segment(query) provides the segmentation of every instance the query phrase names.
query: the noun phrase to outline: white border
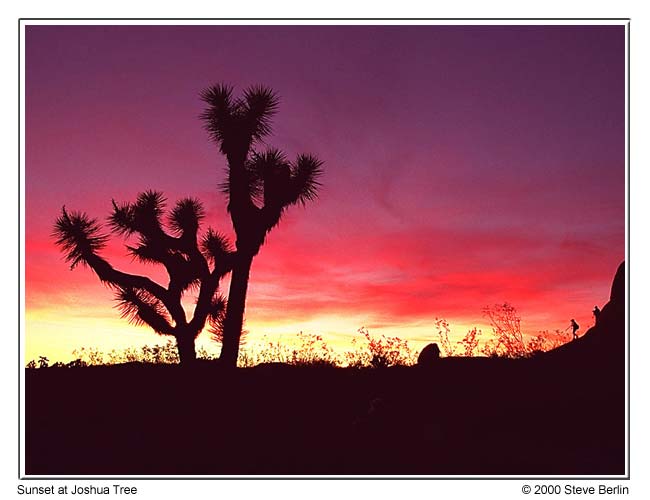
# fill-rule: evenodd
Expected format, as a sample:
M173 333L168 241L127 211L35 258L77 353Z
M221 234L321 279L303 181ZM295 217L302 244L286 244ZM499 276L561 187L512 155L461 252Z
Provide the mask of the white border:
M112 20L61 20L25 20L20 23L20 75L21 79L20 98L20 111L21 119L20 142L21 155L20 160L21 224L20 261L23 272L21 287L20 305L22 313L20 317L20 360L23 360L25 349L25 315L24 274L25 194L24 189L25 170L24 125L25 121L24 108L24 27L30 25L50 25L54 24L69 25L343 25L533 25L626 25L626 55L629 48L627 43L628 37L627 20L571 20L549 19L523 20L475 20L465 19L453 20L449 19L433 20L422 19L406 20L376 19L368 20L290 20L277 19L273 20L186 19L150 20L139 19L135 20L118 19ZM278 477L289 479L304 479L304 476L100 476L104 478L113 478L118 477L130 481L142 478L153 479L217 479L230 477L238 479L273 477L274 481L258 481L260 485L264 484L271 489L285 482L277 481ZM548 481L548 476L387 476L388 478L407 479L420 479L427 478L436 479L447 478L455 480L471 479L512 479L533 478ZM607 476L613 478L624 478L630 473L629 454L629 418L626 418L626 474L621 476ZM21 432L20 474L24 477L24 432ZM24 430L24 395L22 390L20 395L21 421L21 430ZM578 479L593 480L592 476L554 476L553 479ZM626 141L626 187L628 184L629 159ZM628 211L629 191L626 188L626 222L630 220ZM626 261L629 261L628 235L626 226ZM58 476L53 481L82 477L80 476ZM629 140L628 119L628 111L626 106L626 139ZM24 391L24 370L20 370L21 387ZM317 479L322 478L332 479L341 476L309 476ZM629 285L629 266L626 266L626 281ZM346 478L367 478L370 476L342 476ZM629 402L626 397L626 417L628 417ZM629 390L629 374L624 382ZM629 373L629 359L626 355L626 367ZM630 102L626 84L626 103ZM30 480L48 476L29 476ZM629 323L626 317L626 331L629 332ZM329 481L323 484L334 484L338 481ZM93 481L92 484L100 484L104 481ZM629 348L628 337L626 335L626 347ZM393 482L382 482L383 486ZM165 489L169 482L165 481ZM626 82L628 77L626 70Z

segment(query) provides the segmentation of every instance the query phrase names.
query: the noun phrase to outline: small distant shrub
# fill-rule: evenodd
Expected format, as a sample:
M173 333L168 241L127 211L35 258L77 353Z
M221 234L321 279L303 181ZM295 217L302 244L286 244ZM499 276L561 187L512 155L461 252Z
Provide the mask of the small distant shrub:
M320 335L305 334L301 331L298 335L300 343L299 349L294 349L291 354L289 364L297 366L338 366L338 359L332 348L329 347Z
M75 350L72 352L73 356L76 356L76 360L82 362L84 366L96 366L105 364L104 361L104 353L100 351L96 348L88 348L82 347L78 350Z
M80 359L76 359L64 365L67 368L73 368L84 367L88 364Z
M376 336L372 336L366 327L362 327L357 331L364 336L367 342L367 347L370 353L370 358L369 363L372 368L381 368L398 365L414 365L416 360L416 355L410 348L407 341L396 337Z
M468 332L462 340L456 343L460 344L464 351L464 356L469 357L475 356L478 348L479 342L478 337L483 333L475 327Z
M170 339L164 345L144 346L141 349L141 356L135 360L146 363L161 364L176 364L180 362L180 357L179 357L175 342ZM197 351L197 358L199 353Z
M527 347L528 353L533 354L533 353L542 352L549 350L549 342L548 338L541 334L534 337L528 342Z
M354 350L344 352L344 362L347 367L359 369L371 366L371 361L372 357L371 353L358 344L356 336L351 342Z
M243 349L239 349L237 366L241 368L249 368L255 366L257 363L257 356L254 355L247 350Z
M297 336L297 347L292 347L287 344L265 339L265 342L261 348L250 351L241 350L238 359L238 367L254 366L263 363L284 363L295 366L340 366L340 360L332 348L327 345L322 336L300 332Z
M161 345L156 344L152 346L146 345L139 348L131 347L126 348L120 351L112 350L110 353L106 354L96 348L89 348L83 347L77 350L72 353L76 358L73 366L70 362L67 367L78 366L88 366L111 365L136 362L154 364L174 364L179 362L179 357L175 342L170 339L165 344Z
M266 336L263 338L264 344L259 348L251 352L251 355L254 351L255 364L270 363L288 363L291 357L292 350L286 345L282 344L278 341L274 341L268 340Z
M497 343L496 352L507 357L521 357L526 355L529 351L523 336L521 329L521 318L514 307L507 303L495 305L491 307L484 307L483 312L484 316L490 321Z
M442 353L447 357L450 357L454 355L456 348L456 346L452 344L449 338L450 329L449 324L445 319L437 318L435 320L435 325L437 330L439 341L438 343Z
M547 331L540 332L535 336L526 340L521 329L521 318L514 306L507 303L484 308L484 315L489 319L492 326L495 338L485 343L481 350L484 355L492 357L496 356L513 358L526 357L556 348L570 340L570 334L557 330L552 334Z
M484 343L480 350L481 354L487 357L492 357L492 358L501 356L499 349L499 345L496 340L492 339Z
M552 333L546 330L538 332L540 333L534 338L544 339L540 341L542 348L541 350L546 351L554 349L570 341L573 335L569 332L556 329Z
M206 361L214 361L218 359L218 355L208 352L204 347L201 347L197 349L197 358Z

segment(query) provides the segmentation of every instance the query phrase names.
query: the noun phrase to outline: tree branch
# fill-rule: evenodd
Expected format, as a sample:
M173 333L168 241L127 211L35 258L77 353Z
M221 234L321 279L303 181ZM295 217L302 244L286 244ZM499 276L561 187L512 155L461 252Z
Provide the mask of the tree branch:
M127 273L117 270L110 265L107 261L98 255L93 254L86 257L86 262L95 272L102 282L121 288L126 288L141 289L145 290L164 304L177 325L186 323L185 313L179 301L174 301L168 290L146 277Z

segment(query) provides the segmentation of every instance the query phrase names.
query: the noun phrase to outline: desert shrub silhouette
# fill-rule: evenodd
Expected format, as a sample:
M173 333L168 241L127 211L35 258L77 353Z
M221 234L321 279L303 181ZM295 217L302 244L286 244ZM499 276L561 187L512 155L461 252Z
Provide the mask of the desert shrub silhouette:
M440 318L435 318L435 326L437 331L440 351L444 353L446 357L450 357L454 355L456 347L449 338L450 328L449 324L446 319Z
M483 332L475 327L468 331L464 338L456 343L462 347L464 352L463 355L466 357L471 357L475 355L478 349L479 343L479 338Z
M204 214L203 205L195 198L180 199L169 213L166 226L163 221L166 200L160 192L147 191L138 195L136 202L117 203L113 201L113 210L109 218L109 225L114 234L138 239L133 246L126 245L129 253L140 262L163 265L170 279L166 288L147 277L123 272L115 268L99 254L109 239L97 220L82 212L68 212L64 206L55 223L53 236L73 269L80 264L91 268L103 284L115 290L115 296L122 316L137 325L146 324L158 334L175 337L181 364L188 364L196 360L195 340L208 321L212 331L222 328L225 301L219 293L220 279L232 269L233 253L226 238L209 228L199 242L198 233ZM183 295L192 289L199 292L192 317L188 320L182 301Z
M509 357L520 357L525 355L529 352L521 328L521 319L515 307L506 302L502 304L497 304L483 309L483 314L489 321L492 327L496 339L488 343L485 347L487 355L499 355Z
M367 347L369 356L360 356L360 361L350 363L351 366L370 366L374 368L382 368L400 365L410 365L414 364L415 358L415 354L408 345L408 341L402 339L398 337L388 337L384 335L378 336L373 336L366 327L362 327L358 331L365 339L367 343Z
M318 367L381 368L391 366L409 366L415 364L416 354L410 347L407 341L399 338L373 335L364 327L357 331L362 334L365 342L358 342L354 337L352 341L353 349L342 352L336 352L321 335L299 332L289 341L273 340L265 336L250 348L247 346L239 351L238 367L247 368L262 364L284 364L297 367ZM27 363L26 368L31 369L54 367L73 367L106 366L132 363L147 364L172 364L180 361L175 342L168 340L165 344L147 345L103 352L94 347L82 347L73 351L73 361L66 363L49 364L49 360L41 355L39 362L32 360ZM196 350L197 359L208 361L215 361L219 358L202 347Z
M262 345L240 357L240 365L251 366L262 364L284 364L292 366L311 366L332 367L341 366L341 359L320 335L299 332L291 343L270 340L265 335Z
M493 338L484 344L479 352L489 357L501 357L518 358L531 356L557 348L570 340L566 333L556 329L551 333L547 330L539 332L537 335L526 338L521 328L521 317L516 308L511 304L507 302L501 304L497 304L483 308L483 314L490 322L493 332Z
M255 145L271 133L271 119L277 109L279 102L277 95L269 88L261 86L250 87L238 98L233 97L233 87L226 85L215 85L201 92L201 99L208 105L201 115L210 136L227 159L227 179L221 187L228 198L228 209L236 235L236 254L232 261L232 273L227 307L223 323L223 345L220 359L225 365L236 366L244 317L248 283L253 259L258 253L267 235L279 222L286 209L292 205L306 203L315 199L319 188L322 162L314 156L302 153L292 162L281 151L271 148L261 152L254 149Z

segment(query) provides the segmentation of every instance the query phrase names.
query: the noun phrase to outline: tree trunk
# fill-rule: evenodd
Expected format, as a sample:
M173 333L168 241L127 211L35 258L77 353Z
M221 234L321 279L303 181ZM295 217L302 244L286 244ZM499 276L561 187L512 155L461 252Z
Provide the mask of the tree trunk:
M178 335L176 338L180 364L186 366L194 364L196 361L195 338L193 335L186 333L187 334Z
M227 305L226 314L224 321L223 341L220 357L220 361L223 365L231 367L236 367L239 349L239 344L242 330L246 299L249 277L253 256L244 254L238 257L233 268Z

